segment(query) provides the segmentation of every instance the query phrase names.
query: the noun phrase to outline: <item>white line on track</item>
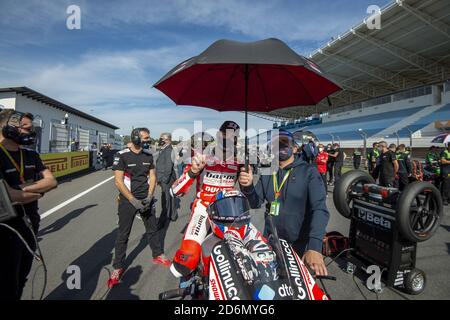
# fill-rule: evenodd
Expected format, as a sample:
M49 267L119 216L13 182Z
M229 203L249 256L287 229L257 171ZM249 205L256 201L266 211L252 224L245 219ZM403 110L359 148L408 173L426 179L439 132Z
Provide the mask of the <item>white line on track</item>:
M98 187L111 180L115 177L113 176L112 176L88 189L69 199L65 201L51 209L40 215L41 219L43 219L47 217L55 212L60 209L74 201L85 195Z

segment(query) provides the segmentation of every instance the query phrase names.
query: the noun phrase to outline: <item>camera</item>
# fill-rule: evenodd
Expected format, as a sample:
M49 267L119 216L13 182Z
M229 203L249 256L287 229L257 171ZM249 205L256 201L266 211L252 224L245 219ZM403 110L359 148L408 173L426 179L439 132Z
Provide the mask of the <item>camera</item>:
M17 217L17 214L12 204L9 194L7 190L6 183L3 179L0 179L0 223L11 219Z

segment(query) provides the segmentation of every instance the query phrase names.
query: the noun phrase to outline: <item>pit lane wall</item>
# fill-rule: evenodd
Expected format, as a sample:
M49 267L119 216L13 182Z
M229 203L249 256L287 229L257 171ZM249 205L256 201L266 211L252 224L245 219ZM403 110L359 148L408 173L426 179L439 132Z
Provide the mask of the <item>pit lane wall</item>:
M74 152L50 153L40 154L40 156L45 166L52 172L55 177L61 177L78 172L84 170L89 169L90 165L90 152L86 151L78 151Z

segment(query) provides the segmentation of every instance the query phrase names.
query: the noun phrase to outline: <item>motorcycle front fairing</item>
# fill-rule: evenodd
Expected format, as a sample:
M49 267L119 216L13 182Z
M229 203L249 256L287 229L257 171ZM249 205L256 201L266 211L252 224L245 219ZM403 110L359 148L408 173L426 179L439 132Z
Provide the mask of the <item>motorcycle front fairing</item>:
M215 245L211 254L209 270L209 300L327 300L328 298L315 282L309 271L290 245L285 241L280 239L282 253L287 264L287 270L289 278L282 276L280 272L278 276L262 277L261 274L251 281L247 280L252 277L251 272L230 248L229 241L222 240ZM281 258L277 256L277 261Z

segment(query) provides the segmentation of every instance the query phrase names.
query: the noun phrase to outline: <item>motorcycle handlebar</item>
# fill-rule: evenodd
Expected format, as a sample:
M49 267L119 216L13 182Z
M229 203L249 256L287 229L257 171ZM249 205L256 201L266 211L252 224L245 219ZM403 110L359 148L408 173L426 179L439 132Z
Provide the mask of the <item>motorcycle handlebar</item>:
M159 300L167 300L176 298L183 297L185 293L185 289L177 288L179 289L175 289L163 292L159 294Z

